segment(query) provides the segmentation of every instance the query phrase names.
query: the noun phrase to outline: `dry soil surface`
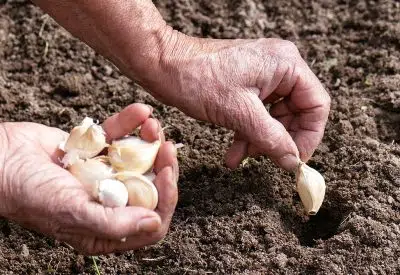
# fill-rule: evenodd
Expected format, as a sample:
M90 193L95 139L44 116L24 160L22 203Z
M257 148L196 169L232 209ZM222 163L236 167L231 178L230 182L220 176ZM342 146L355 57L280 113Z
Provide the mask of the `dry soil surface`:
M317 216L309 218L305 216L294 185L294 176L279 169L266 158L253 159L237 170L231 171L224 167L222 157L232 138L232 134L226 130L190 119L177 110L161 104L116 71L113 66L85 45L71 36L29 2L0 0L0 121L32 121L68 130L86 115L102 120L132 102L144 102L154 106L156 116L166 125L173 125L167 130L169 138L186 145L180 152L179 201L170 231L166 239L154 246L132 252L95 257L101 272L105 274L385 274L400 274L400 2L393 0L382 1L322 0L315 1L295 0L270 1L256 0L198 0L155 1L166 20L177 29L189 35L219 38L242 38L279 37L295 42L305 59L327 88L332 97L332 110L324 139L309 164L324 174L327 184L326 200ZM3 219L0 223L0 274L94 274L92 258L79 255L67 246Z

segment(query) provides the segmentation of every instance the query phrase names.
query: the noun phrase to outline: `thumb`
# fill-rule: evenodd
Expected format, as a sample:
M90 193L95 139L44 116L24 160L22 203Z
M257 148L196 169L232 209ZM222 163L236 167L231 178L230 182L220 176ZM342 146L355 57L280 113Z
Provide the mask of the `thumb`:
M99 204L95 203L90 203L91 207L88 207L87 218L86 217L85 227L91 230L91 232L97 235L96 237L101 237L105 239L112 239L119 240L126 237L140 233L147 232L149 233L158 231L161 226L161 219L159 215L153 211L139 207L130 207L106 208Z
M228 116L228 125L232 125L233 130L237 131L242 138L242 140L234 143L228 152L228 154L234 155L235 150L238 159L240 154L241 157L245 147L247 152L247 147L244 143L243 140L247 140L251 145L260 149L262 153L266 155L279 166L284 169L289 171L293 170L297 167L299 151L294 141L283 125L272 117L268 112L263 104L256 94L249 93L247 96L239 97L243 101L239 104L241 111L239 112L233 112L233 114Z

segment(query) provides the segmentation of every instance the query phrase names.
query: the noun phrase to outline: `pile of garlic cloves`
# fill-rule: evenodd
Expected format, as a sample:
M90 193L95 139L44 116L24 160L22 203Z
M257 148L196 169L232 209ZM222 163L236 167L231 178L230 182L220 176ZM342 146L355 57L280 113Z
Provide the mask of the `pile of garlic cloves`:
M92 198L107 207L136 206L142 207L154 210L158 203L158 192L153 182L155 178L152 168L162 141L159 139L153 142L147 142L135 136L127 136L120 139L114 140L109 145L106 141L105 133L101 126L96 123L92 118L86 117L80 124L72 129L67 140L58 146L65 154L61 161L65 168L69 170L83 185L85 189ZM106 153L103 153L107 147Z

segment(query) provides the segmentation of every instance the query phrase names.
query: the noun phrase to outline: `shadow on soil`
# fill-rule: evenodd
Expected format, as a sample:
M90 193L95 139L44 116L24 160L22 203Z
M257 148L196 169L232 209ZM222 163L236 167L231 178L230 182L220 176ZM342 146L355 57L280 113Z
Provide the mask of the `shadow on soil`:
M348 215L350 211L340 212L336 211L332 209L321 209L316 216L311 216L309 222L305 223L298 236L300 242L302 246L312 247L316 245L317 240L321 239L326 240L332 237L338 233L338 229L343 221L345 220Z
M309 216L306 221L304 217L287 208L279 210L281 217L287 217L281 220L286 227L286 228L294 233L302 246L313 247L316 245L318 240L326 240L341 232L339 228L341 225L347 218L351 211L350 209L343 204L338 202L338 203L332 205L342 205L341 209L337 208L326 208L322 207L315 216Z

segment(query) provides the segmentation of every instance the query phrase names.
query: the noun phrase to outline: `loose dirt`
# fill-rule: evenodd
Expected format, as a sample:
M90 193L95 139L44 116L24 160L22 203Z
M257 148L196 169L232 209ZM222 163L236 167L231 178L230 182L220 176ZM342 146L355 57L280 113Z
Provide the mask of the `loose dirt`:
M396 1L328 1L283 0L279 1L244 0L200 0L154 1L167 21L177 29L190 35L219 38L242 38L279 37L295 42L305 59L324 84L332 97L332 110L324 139L309 164L323 174L327 183L326 199L318 215L310 218L305 216L295 188L293 175L282 171L265 158L252 159L245 165L233 172L225 168L222 161L224 153L232 139L232 134L226 130L188 118L176 109L162 105L115 70L112 65L85 45L72 37L28 1L1 1L0 6L0 121L32 121L68 130L86 115L102 120L132 102L144 102L154 106L156 116L166 125L173 125L167 131L169 138L186 145L179 153L180 166L179 201L170 231L166 239L154 246L132 252L96 257L96 261L103 274L390 274L400 274L400 10L400 3ZM70 247L2 219L0 223L0 274L94 274L92 258L78 255Z

